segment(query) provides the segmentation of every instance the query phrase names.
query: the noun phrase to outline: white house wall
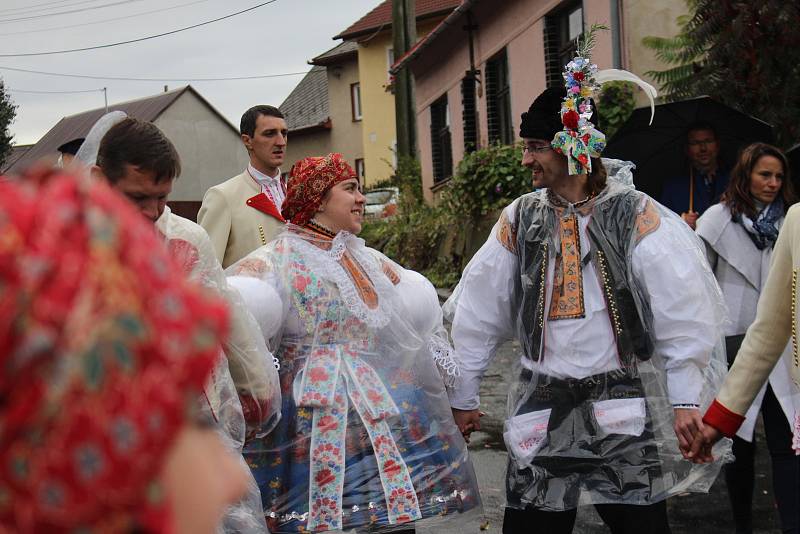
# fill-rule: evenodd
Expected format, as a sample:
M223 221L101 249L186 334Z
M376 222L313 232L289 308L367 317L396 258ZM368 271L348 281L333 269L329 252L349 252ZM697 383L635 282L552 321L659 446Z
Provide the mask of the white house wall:
M171 105L154 122L174 144L181 158L182 172L180 178L175 181L170 201L201 201L206 190L242 172L248 162L248 156L237 133L204 103L190 91L186 91Z

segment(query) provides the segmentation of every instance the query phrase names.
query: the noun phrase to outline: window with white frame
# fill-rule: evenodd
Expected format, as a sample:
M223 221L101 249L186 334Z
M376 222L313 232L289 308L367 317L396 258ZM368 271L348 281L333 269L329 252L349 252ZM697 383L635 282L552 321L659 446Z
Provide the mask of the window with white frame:
M359 182L362 186L362 188L365 183L365 164L363 158L355 158L355 171L357 175Z
M360 87L360 83L356 82L356 83L351 84L351 97L352 119L354 121L358 121L362 120L361 95Z

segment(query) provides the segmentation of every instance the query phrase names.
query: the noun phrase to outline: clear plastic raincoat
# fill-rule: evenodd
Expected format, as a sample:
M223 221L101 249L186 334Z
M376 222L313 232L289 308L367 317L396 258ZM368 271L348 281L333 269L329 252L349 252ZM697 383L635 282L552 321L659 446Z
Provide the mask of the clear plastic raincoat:
M357 528L382 531L408 527L409 521L451 521L469 510L479 511L480 499L472 466L463 440L453 420L443 378L457 374L434 287L422 276L399 266L345 231L332 238L292 224L275 240L227 269L229 283L240 290L279 360L283 395L282 418L274 432L247 444L244 454L259 484L270 529L273 533L335 530Z
M192 279L223 296L229 304L230 316L230 335L204 390L207 402L201 402L202 409L208 409L218 432L229 451L240 458L246 435L263 435L273 428L280 416L280 392L277 372L273 358L266 346L257 324L246 308L239 294L227 284L223 271L214 253L208 236L200 226L174 214L167 207L156 223L157 230L166 238L167 246L172 256ZM252 476L247 493L241 501L229 507L219 531L252 534L268 532L263 514L259 490Z
M230 452L240 457L246 436L260 436L270 431L279 419L281 401L276 362L267 348L256 322L248 312L238 292L228 286L223 270L216 257L210 239L202 227L171 212L168 206L155 224L157 230L164 238L172 257L190 278L223 297L229 305L230 316L229 335L222 348L219 360L204 389L205 399L200 400L201 409L208 411L218 433ZM247 492L241 501L229 508L218 531L252 534L267 532L257 484L252 479ZM113 111L102 116L93 126L82 145L73 164L76 169L85 173L95 164L102 139L111 128L128 117L123 111Z
M573 206L545 189L522 196L505 209L485 244L470 261L444 312L453 319L452 335L463 373L450 397L453 407L469 410L479 407L478 384L499 344L515 338L521 344L520 371L509 395L504 437L510 457L507 474L507 506L557 511L575 508L580 504L652 504L680 491L706 491L717 475L721 463L694 465L682 458L673 426L674 408L696 406L704 409L712 400L726 371L722 331L726 311L717 283L705 260L703 246L688 226L671 212L631 186L632 165L604 159L610 177L607 186L595 197Z

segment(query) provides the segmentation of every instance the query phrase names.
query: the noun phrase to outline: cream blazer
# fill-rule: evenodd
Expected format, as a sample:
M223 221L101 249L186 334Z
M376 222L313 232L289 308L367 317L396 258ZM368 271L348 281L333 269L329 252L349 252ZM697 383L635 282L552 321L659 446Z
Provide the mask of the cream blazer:
M204 196L198 215L198 222L209 234L215 253L223 268L226 268L259 247L265 245L280 233L286 224L280 214L280 208L275 206L269 198L261 192L259 185L245 172L207 190Z
M766 282L773 252L772 248L758 250L742 225L735 222L728 207L721 202L709 208L697 221L697 233L704 241L709 262L721 288L727 306L730 323L725 327L725 335L730 336L744 334L755 318L760 293ZM791 426L795 413L793 394L800 391L793 384L789 375L793 347L788 343L769 377L769 382ZM765 383L745 415L745 420L736 434L741 438L752 442L756 423L766 389ZM782 218L779 226L783 224Z
M744 340L717 399L723 406L738 415L744 415L770 374L775 365L786 365L793 384L795 398L800 392L800 361L798 355L798 277L800 271L800 203L789 209L772 254L772 264L760 297L754 322L748 329ZM787 343L791 339L791 356L788 360L780 358Z

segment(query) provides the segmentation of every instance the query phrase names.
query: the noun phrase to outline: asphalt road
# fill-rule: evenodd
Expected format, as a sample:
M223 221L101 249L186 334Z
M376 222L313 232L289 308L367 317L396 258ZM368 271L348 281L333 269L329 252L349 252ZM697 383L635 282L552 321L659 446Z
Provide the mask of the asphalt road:
M506 395L515 364L514 345L508 344L499 351L483 381L481 391L482 408L487 414L481 422L485 432L475 433L469 446L477 476L483 501L484 513L482 520L470 522L467 526L460 523L432 525L428 527L421 526L416 530L420 534L460 534L477 533L496 534L501 533L504 501L504 476L506 464L506 455L502 438L502 425L505 412ZM672 498L668 503L671 530L673 534L728 534L735 531L723 476L720 476L708 494L689 494ZM779 533L778 517L774 507L771 488L771 472L762 429L758 428L761 447L757 447L754 505L754 534ZM579 534L596 534L609 532L592 507L580 508L574 533Z

